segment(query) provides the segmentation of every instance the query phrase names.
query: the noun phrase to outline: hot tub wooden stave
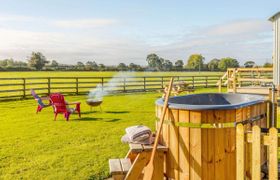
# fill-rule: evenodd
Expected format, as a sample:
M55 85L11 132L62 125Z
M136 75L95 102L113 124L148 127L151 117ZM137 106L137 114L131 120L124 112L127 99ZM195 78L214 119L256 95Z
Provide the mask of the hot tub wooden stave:
M191 128L179 126L178 127L177 122L190 123L203 123L205 124L220 123L241 122L257 116L266 114L267 102L263 102L248 106L236 109L230 109L196 110L178 109L174 108L167 111L165 118L165 122L161 134L161 142L169 148L165 160L165 172L168 178L179 179L189 179L193 180L200 179L236 179L236 161L235 132L235 128ZM266 128L266 116L261 119L252 123ZM162 110L162 106L158 105L156 107L156 115L159 119ZM247 177L250 177L250 163L245 164ZM265 162L266 158L264 146L262 149L262 162ZM251 124L246 124L247 130L251 130ZM247 145L246 152L251 151L251 147Z

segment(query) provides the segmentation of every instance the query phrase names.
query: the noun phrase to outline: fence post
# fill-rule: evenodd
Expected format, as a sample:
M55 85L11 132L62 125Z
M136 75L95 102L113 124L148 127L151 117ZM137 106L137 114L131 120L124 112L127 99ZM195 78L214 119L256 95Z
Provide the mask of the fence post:
M23 78L23 98L25 98L26 94L26 80L27 79Z
M126 78L124 78L123 81L123 91L126 92Z
M144 79L144 91L146 91L146 77L144 77L143 81Z
M48 94L52 93L51 92L51 79L52 78L48 77Z
M101 77L101 79L102 91L104 90L104 77Z
M276 128L270 128L269 131L269 168L268 166L269 172L269 179L278 179L278 159L277 155L278 149L277 151L278 145L278 133Z
M260 129L259 127L255 125L252 129L252 179L261 179L261 142Z
M222 91L222 78L220 78L219 83L219 93L223 92Z
M233 92L236 93L236 86L237 88L236 83L236 69L234 69L233 72L233 78L232 76L233 80Z
M206 82L206 89L208 86L208 76L205 76Z
M76 77L76 95L80 94L79 93L79 89L77 88L79 88L78 83L78 77Z
M237 164L236 171L236 179L239 180L244 180L244 147L244 126L242 124L238 124L236 128L236 166Z
M194 88L194 76L192 76L192 88Z
M162 75L161 80L161 87L163 90L164 84L164 80Z

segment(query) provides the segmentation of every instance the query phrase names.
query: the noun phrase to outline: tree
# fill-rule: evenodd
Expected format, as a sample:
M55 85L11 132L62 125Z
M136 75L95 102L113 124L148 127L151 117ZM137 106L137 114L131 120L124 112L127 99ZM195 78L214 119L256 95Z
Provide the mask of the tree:
M263 67L273 67L273 64L268 62L264 63Z
M96 62L94 61L87 61L85 65L85 69L88 70L97 70L98 68L98 66Z
M223 71L227 70L227 68L234 68L239 67L239 63L236 59L228 57L226 58L222 58L219 63L218 65L219 69Z
M215 58L216 59L212 59L207 65L208 70L212 71L216 71L220 69L218 67L220 60Z
M37 70L42 70L42 68L49 62L45 59L47 58L40 52L32 52L30 59L28 60L28 64L30 67L34 67Z
M118 70L121 71L126 71L127 69L127 68L126 64L122 63L120 63L117 67Z
M56 60L52 60L51 63L51 67L58 67L59 65L59 64Z
M128 70L135 71L141 71L142 69L143 68L139 65L132 63L130 63L128 67L130 69Z
M205 58L200 54L195 54L191 55L188 59L187 64L187 68L195 70L199 70L202 69L204 62Z
M148 61L148 66L152 68L153 69L159 70L158 71L162 69L162 65L164 61L164 59L159 57L159 56L153 53L154 54L149 54L146 59L147 63Z
M99 68L100 71L104 71L106 68L107 67L103 64L99 64L98 70Z
M85 68L85 66L82 62L78 61L76 66L78 70L84 70Z
M247 68L251 68L255 66L257 64L253 61L247 61L244 63L244 67Z
M182 70L184 65L183 60L178 60L175 62L175 66L176 70Z
M169 60L163 60L162 67L163 70L168 71L172 70L173 66L172 62Z

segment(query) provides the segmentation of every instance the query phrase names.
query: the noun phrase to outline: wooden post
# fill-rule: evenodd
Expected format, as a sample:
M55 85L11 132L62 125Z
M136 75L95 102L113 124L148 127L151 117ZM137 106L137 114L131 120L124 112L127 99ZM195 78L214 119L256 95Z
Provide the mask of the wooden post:
M104 77L101 77L101 81L102 91L104 90Z
M194 76L192 76L192 86L194 89Z
M268 167L269 171L269 179L273 179L274 180L278 179L278 158L277 154L278 150L277 151L278 145L278 140L277 129L275 128L270 128L269 131L269 163Z
M222 78L220 78L219 83L219 93L223 92L222 91Z
M233 92L236 93L236 69L234 69L233 74L233 78L232 76L233 80Z
M162 75L161 80L161 87L163 90L164 86L164 80Z
M236 128L236 163L237 167L236 168L236 175L237 180L244 180L245 175L244 172L244 126L242 124L238 124Z
M52 78L48 77L48 92L49 96L51 92L51 79Z
M78 76L76 79L76 95L80 94L79 93L78 84Z
M143 81L144 79L144 85L143 83L144 89L145 92L146 90L146 77L144 77Z
M252 129L253 130L252 137L252 179L261 179L261 147L261 142L260 129L259 127L255 125Z
M126 78L124 78L123 81L123 91L126 92Z
M23 80L23 98L25 98L26 94L26 79L25 78L21 79Z
M208 85L208 76L205 76L206 84L205 88L206 87L207 89Z

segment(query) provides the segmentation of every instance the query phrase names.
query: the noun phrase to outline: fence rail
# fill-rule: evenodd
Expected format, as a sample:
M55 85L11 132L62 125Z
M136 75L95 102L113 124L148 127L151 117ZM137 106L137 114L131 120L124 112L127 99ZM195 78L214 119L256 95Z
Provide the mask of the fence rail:
M191 88L204 87L212 87L216 86L217 80L221 78L221 76L215 75L210 75L208 76L148 76L126 77L41 77L19 78L0 78L0 99L15 98L25 98L30 96L30 90L33 89L40 94L49 94L53 92L61 92L65 94L83 94L88 93L90 89L94 89L99 85L103 89L109 88L110 91L115 92L120 92L149 91L156 90L164 88L165 84L168 82L170 77L174 77L175 81L183 81L187 83Z

